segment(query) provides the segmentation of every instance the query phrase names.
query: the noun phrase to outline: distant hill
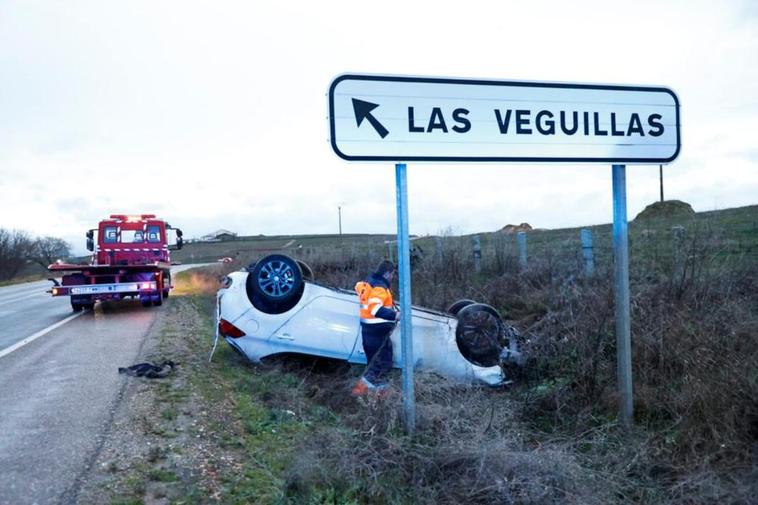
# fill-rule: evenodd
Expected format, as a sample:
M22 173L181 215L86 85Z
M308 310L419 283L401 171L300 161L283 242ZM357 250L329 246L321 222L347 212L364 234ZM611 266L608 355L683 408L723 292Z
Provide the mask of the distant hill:
M230 257L244 263L272 253L290 254L302 257L318 253L334 254L340 251L365 253L375 258L396 256L396 236L392 234L332 234L310 235L243 236L224 242L186 244L183 250L172 252L172 259L186 263L197 262L213 262L220 258ZM736 251L758 249L758 205L696 213L686 202L672 201L652 203L630 223L630 239L634 242L637 237L664 237L670 235L670 227L683 226L689 230L705 226L721 230L724 239L730 240ZM530 254L544 249L557 252L559 248L574 250L581 228L590 228L594 231L596 247L610 251L611 223L572 228L530 230L522 224L512 230L527 231ZM453 240L460 243L460 247L467 248L472 236L479 236L483 250L501 241L515 240L516 234L509 235L499 230L455 237L449 236L444 237L445 241ZM413 243L427 254L433 254L437 238L430 236L417 238Z

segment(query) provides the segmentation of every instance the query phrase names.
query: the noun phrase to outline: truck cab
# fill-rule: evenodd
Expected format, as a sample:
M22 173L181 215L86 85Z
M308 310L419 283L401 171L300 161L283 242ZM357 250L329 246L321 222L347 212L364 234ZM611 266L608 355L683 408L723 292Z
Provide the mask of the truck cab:
M165 221L157 219L154 214L143 214L138 216L116 215L111 215L109 219L100 222L97 231L97 246L93 253L92 265L141 265L159 262L170 263L169 242L167 232L172 228ZM181 230L177 230L177 248L181 248L182 244ZM91 232L88 236L88 248L92 251L93 239Z

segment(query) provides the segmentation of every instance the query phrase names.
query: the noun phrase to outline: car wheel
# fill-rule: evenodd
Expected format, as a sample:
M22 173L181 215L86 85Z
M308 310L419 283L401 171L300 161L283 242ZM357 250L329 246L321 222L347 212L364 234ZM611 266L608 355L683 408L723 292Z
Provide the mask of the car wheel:
M303 275L299 265L295 260L283 255L274 254L266 257L257 262L252 272L248 275L247 284L248 297L256 308L264 312L274 314L286 312L295 306L300 299L304 288Z
M486 367L494 366L499 364L502 347L503 322L497 311L489 305L477 303L473 303L461 309L457 315L458 323L456 329L456 342L461 353L467 360L476 365Z
M302 273L303 279L309 281L313 281L315 277L313 271L310 266L306 263L300 260L295 260L300 268Z
M462 299L456 301L449 306L446 310L446 312L454 316L457 316L461 309L472 304L477 303L473 300L467 299Z

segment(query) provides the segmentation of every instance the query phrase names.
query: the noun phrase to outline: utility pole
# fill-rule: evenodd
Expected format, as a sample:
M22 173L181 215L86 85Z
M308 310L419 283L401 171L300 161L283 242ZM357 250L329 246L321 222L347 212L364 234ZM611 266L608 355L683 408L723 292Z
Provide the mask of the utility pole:
M338 211L339 229L339 234L342 235L342 231L341 216L341 206L338 206Z
M662 166L662 165L663 164L659 165L659 169L660 189L660 201L663 202L664 200L663 178Z

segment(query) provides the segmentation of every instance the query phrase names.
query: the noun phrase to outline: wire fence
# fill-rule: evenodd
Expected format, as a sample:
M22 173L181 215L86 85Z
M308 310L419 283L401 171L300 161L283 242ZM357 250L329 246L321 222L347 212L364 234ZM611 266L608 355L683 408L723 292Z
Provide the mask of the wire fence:
M442 271L449 267L472 276L488 276L518 273L543 268L565 275L606 275L613 267L613 232L610 224L581 228L549 230L502 231L461 236L427 236L411 238L411 263L414 272ZM758 266L758 205L681 217L650 220L634 220L629 225L629 244L630 272L632 276L648 276L658 272L670 274L692 262L693 258L706 260L698 263L726 267L738 264ZM335 271L367 272L383 259L397 260L397 243L392 235L346 235L327 236L261 237L216 244L191 244L182 252L185 260L214 261L223 256L229 256L241 263L253 262L268 254L285 254L305 262Z
M510 233L499 232L462 236L439 236L417 237L411 240L411 262L414 270L434 269L452 263L474 275L499 275L547 267L573 275L592 275L610 270L613 265L613 230L610 224L581 228L550 230L529 230ZM733 215L722 213L700 214L682 219L668 219L629 223L629 244L630 270L633 275L648 275L658 271L671 272L684 267L695 258L707 259L709 264L727 267L738 262L758 265L758 207L748 207ZM386 258L397 260L397 244L394 240L365 238L311 247L298 247L284 252L307 262L341 264L347 269L365 264L369 267Z

